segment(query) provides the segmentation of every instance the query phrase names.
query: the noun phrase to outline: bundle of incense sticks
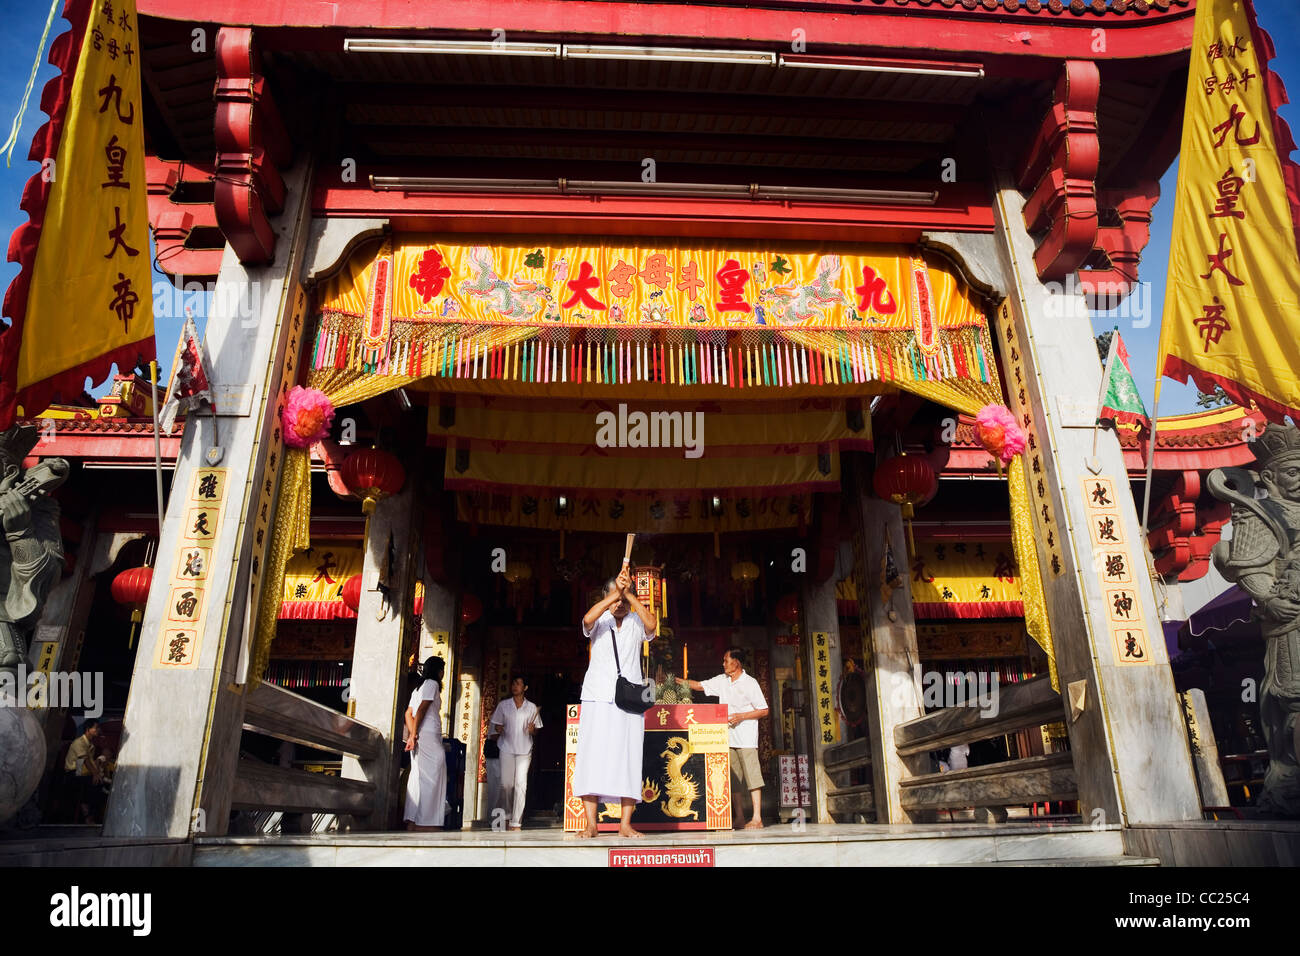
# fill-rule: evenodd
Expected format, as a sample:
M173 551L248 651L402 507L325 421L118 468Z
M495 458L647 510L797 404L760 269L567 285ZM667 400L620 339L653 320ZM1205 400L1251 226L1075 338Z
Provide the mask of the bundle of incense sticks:
M380 375L516 381L527 383L624 385L642 382L680 386L710 385L734 388L856 384L890 380L939 381L955 378L989 383L989 362L981 339L974 331L924 349L914 337L905 346L850 335L823 348L782 341L725 345L700 341L545 342L537 338L495 345L480 335L448 334L429 340L390 341L381 347L363 346L359 334L321 328L316 333L310 369L352 369Z

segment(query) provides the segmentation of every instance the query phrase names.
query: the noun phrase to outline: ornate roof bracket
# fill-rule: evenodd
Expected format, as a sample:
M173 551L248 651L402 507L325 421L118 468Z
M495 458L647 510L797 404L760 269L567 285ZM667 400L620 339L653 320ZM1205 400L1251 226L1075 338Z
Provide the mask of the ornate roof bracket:
M268 218L282 209L286 190L278 169L288 165L293 153L289 137L264 77L258 72L259 62L251 28L224 27L218 32L216 44L217 72L214 136L217 145L214 199L218 224L243 265L267 265L274 259L275 235Z
M210 242L218 227L216 212L212 202L186 202L187 187L200 187L206 191L213 179L212 168L184 162L171 162L147 155L146 161L149 219L154 232L158 268L179 284L194 280L205 282L214 280L220 266L224 246L213 247ZM205 244L204 230L209 234Z
M1216 502L1212 507L1197 507L1201 491L1201 473L1195 470L1183 470L1176 475L1174 486L1167 496L1162 497L1153 516L1148 536L1156 571L1164 577L1176 576L1181 581L1198 580L1208 571L1211 549L1219 540L1223 526L1230 517L1228 504Z
M1121 223L1117 226L1100 226L1097 231L1096 253L1108 263L1108 268L1080 269L1079 284L1087 299L1090 310L1109 311L1115 309L1136 287L1141 254L1150 239L1151 211L1160 194L1158 181L1141 181L1126 189L1107 189L1098 192L1098 205L1101 210L1113 210Z
M1094 62L1083 60L1066 60L1055 89L1052 108L1044 119L1018 177L1018 187L1030 195L1023 213L1030 233L1041 233L1034 257L1039 278L1045 282L1060 282L1083 265L1096 244L1098 229L1096 181L1100 150L1097 129L1097 106L1100 89L1099 70Z

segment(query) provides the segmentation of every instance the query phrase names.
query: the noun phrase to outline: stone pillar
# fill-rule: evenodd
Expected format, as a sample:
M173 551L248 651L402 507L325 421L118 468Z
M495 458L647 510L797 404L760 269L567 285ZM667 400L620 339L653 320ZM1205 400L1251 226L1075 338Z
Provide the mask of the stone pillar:
M442 697L442 719L444 736L455 736L450 722L453 699L456 692L458 662L455 658L454 643L456 612L456 595L452 589L433 580L426 569L423 577L424 593L424 607L420 622L420 632L417 658L421 663L429 656L440 656L446 664L446 685Z
M1060 570L1053 570L1043 532L1036 535L1062 693L1083 701L1083 711L1066 718L1084 820L1128 824L1200 819L1201 813L1184 724L1168 663L1153 584L1146 567L1144 542L1118 439L1110 430L1100 436L1096 476L1088 467L1102 370L1082 294L1073 289L1053 290L1039 281L1033 260L1034 242L1025 228L1023 196L1005 178L993 197L997 228L991 243L1019 343L1027 406L1031 411L1043 469L1044 502L1053 513ZM1112 514L1136 566L1124 587L1147 630L1146 663L1123 663L1113 635L1112 592L1103 583L1089 527L1092 517L1082 484L1089 476L1109 478L1117 494Z
M823 680L832 697L840 675L839 649L841 645L838 624L835 589L836 576L833 572L824 582L804 584L801 597L806 630L801 639L807 719L810 730L809 781L816 823L832 823L828 806L828 791L832 785L825 768L824 754L828 745L824 741L820 722L819 693ZM819 677L815 637L820 632L828 635L828 662L820 662L826 666L827 678Z
M408 469L403 491L380 502L368 522L360 601L358 608L349 698L355 719L379 730L386 744L377 760L362 762L344 754L342 777L367 781L375 787L373 812L369 818L356 818L355 824L367 830L388 829L390 811L403 797L393 792L403 717L408 701L402 678L407 673L402 630L412 602L418 475ZM451 670L444 672L442 694L447 696Z
M276 233L277 258L274 266L244 267L227 244L205 333L218 405L218 438L225 454L217 466L226 469L227 489L218 531L209 554L204 615L191 664L169 667L159 666L159 643L169 601L170 580L182 546L182 526L192 503L188 500L195 471L209 466L204 454L214 443L214 421L206 411L187 420L163 525L154 580L145 613L125 719L125 734L103 832L112 837L183 837L200 828L213 835L226 832L243 718L243 687L235 682L244 635L245 610L253 547L252 492L270 476L260 448L270 437L275 404L266 400L280 390L279 373L288 344L301 345L301 333L293 333L291 317L305 309L297 282L310 220L310 161L301 161L285 176L286 196L283 212L271 222Z
M869 489L869 458L855 461L852 506L857 512L860 547L855 547L855 573L864 646L873 790L877 823L917 822L902 810L899 784L903 778L928 771L923 756L904 759L898 755L894 738L895 726L923 715L920 687L920 664L912 602L907 543L899 506L875 497ZM882 593L882 569L887 549L891 550L899 577L887 603Z

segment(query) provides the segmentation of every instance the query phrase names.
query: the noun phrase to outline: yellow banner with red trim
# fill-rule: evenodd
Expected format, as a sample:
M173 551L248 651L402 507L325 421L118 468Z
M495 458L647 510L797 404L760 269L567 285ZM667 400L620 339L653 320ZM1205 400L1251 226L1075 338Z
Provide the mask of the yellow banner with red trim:
M962 618L1018 617L1024 615L1019 571L1010 539L919 539L910 560L910 584L916 617L925 619ZM837 582L837 600L854 602L857 598L855 582L850 578Z
M38 415L58 392L69 398L83 390L87 374L102 380L112 361L124 368L155 355L143 128L145 121L140 74L141 43L134 0L79 4L88 13L88 22L74 24L71 40L81 39L76 58L64 64L76 67L67 100L55 105L64 111L56 155L46 157L41 176L48 182L43 213L24 313L9 334L21 333L21 340L6 346L18 349L12 379L22 414Z
M1300 414L1300 274L1294 201L1300 189L1300 173L1287 157L1294 144L1275 108L1286 102L1280 83L1267 68L1272 43L1256 23L1248 0L1200 0L1197 5L1183 127L1168 285L1159 348L1162 373L1181 381L1192 378L1202 390L1211 391L1217 383L1239 403L1257 402L1271 418Z
M363 549L359 545L324 542L316 544L311 548L292 557L287 564L284 579L280 618L320 620L354 616L342 602L342 588L349 578L362 572L364 557Z
M653 245L556 245L496 237L482 243L415 238L388 243L372 261L359 257L322 291L321 309L365 318L364 338L372 348L381 344L394 317L409 321L703 328L781 327L914 329L924 350L936 347L938 330L980 326L985 320L962 282L945 268L927 263L916 250L905 247L849 247L843 250L669 242Z

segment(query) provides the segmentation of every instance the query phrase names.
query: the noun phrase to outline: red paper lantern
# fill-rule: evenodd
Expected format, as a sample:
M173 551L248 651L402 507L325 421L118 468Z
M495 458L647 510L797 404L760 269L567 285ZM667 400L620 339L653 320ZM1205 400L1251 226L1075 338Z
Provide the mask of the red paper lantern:
M877 467L873 480L873 487L878 496L902 506L903 517L909 519L914 516L914 506L930 499L937 490L937 478L928 460L920 456L899 455L886 460Z
M782 597L776 604L775 612L777 619L789 626L797 623L799 616L799 602L797 594L791 593Z
M358 610L361 595L363 579L361 574L354 574L343 585L341 597L346 606L354 612Z
M129 569L117 574L111 585L111 592L115 601L120 604L134 606L143 606L147 601L154 569L144 566Z
M916 552L910 522L914 515L914 506L929 500L937 490L937 479L929 461L920 456L910 456L903 454L886 460L878 466L873 477L873 487L879 497L901 505L902 516L907 522L909 551Z
M401 490L405 481L405 472L399 460L391 454L377 449L361 449L349 456L339 468L339 472L350 492L363 500L363 509L367 515L372 513L378 501Z
M480 618L483 612L482 602L474 595L470 593L464 593L461 598L460 619L463 625L468 626Z

